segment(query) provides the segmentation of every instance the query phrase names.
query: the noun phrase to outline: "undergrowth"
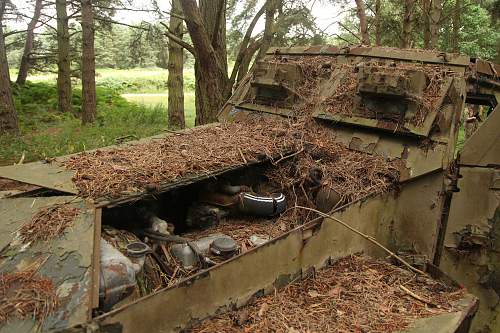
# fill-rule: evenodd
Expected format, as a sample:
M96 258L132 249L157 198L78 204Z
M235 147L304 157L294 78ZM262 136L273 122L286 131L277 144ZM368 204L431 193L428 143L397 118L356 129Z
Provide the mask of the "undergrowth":
M55 85L44 82L28 82L23 88L14 87L14 97L19 120L21 135L17 136L6 135L0 136L0 166L19 162L24 154L24 162L64 155L113 144L121 139L128 140L157 134L167 127L167 116L165 107L147 107L129 102L120 96L118 92L110 88L98 87L97 92L98 116L94 125L82 126L79 116L81 108L81 90L74 88L72 101L73 109L73 114L63 114L57 111L57 95Z

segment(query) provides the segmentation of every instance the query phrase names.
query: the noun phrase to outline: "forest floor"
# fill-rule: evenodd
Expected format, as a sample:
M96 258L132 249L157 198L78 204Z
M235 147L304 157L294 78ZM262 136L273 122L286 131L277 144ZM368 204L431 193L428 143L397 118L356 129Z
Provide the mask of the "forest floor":
M14 87L16 109L18 114L21 136L0 135L0 165L4 165L39 160L114 144L122 140L131 140L161 133L168 128L167 117L167 71L162 69L134 69L128 70L106 69L98 69L96 74L98 105L98 117L95 124L88 126L82 126L78 115L81 107L81 91L79 82L74 83L73 100L73 114L62 114L57 111L57 94L55 86L56 78L55 74L30 76L28 84L22 88ZM187 126L194 126L195 111L194 106L194 73L186 69L185 79L185 110ZM10 76L15 78L15 72Z

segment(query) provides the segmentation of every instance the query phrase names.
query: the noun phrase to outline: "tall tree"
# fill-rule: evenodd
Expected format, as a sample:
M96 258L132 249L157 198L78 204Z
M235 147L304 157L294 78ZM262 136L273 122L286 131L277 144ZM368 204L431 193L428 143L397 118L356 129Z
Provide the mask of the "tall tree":
M430 27L429 25L430 36L430 40L429 49L433 49L437 47L439 35L439 30L441 22L442 10L442 0L431 0L431 6L429 15Z
M24 85L27 78L31 60L31 54L33 49L35 36L35 31L36 26L39 21L43 5L43 0L36 0L33 15L28 25L27 29L25 45L20 63L19 70L17 78L16 83L20 85Z
M422 9L424 18L423 35L424 49L433 49L437 47L438 40L439 36L439 30L441 22L442 8L442 0L422 0Z
M81 15L82 37L82 123L85 124L94 122L97 114L96 105L96 93L95 70L94 29L94 16L92 4L92 0L81 0Z
M403 48L409 48L411 45L411 36L413 28L413 19L415 7L415 0L404 0L404 6L402 23L401 46Z
M72 107L71 104L72 91L71 84L71 76L70 39L68 18L67 11L67 0L56 0L57 31L58 59L58 75L57 79L58 101L58 110L61 112L70 112Z
M459 36L459 32L461 24L461 8L462 4L461 0L455 0L454 9L454 11L452 17L452 38L451 42L452 48L452 52L458 53L459 51L459 43L460 39Z
M216 121L216 113L222 106L226 99L226 92L228 89L228 82L224 63L221 65L221 60L219 55L212 43L212 37L207 29L199 7L195 0L181 0L182 9L185 16L185 21L193 43L196 62L196 110L197 108L196 121L197 125Z
M3 30L3 21L6 9L6 1L2 0L0 3L0 134L7 133L11 133L15 134L19 133L17 116L13 100L7 57L6 51L5 38Z
M185 128L183 80L183 72L184 52L183 47L171 39L169 43L168 50L168 120L169 126L177 128ZM182 13L181 5L179 0L173 0L172 3L169 25L169 31L178 38L182 40L183 34L183 21L181 17Z
M382 30L381 32L382 9L381 0L375 0L375 23L374 21L375 27L375 42L376 46L381 46L382 44Z
M254 43L247 43L240 45L240 49L245 53L241 62L235 64L231 77L228 77L227 62L227 54L225 41L218 41L220 34L225 34L225 0L211 1L210 8L204 8L205 18L199 8L208 5L202 2L210 0L200 0L200 7L196 4L196 0L180 0L187 28L191 38L193 46L180 41L178 42L195 55L196 93L196 125L203 124L215 121L218 112L231 93L236 73L240 76L245 74L241 72L248 66L241 66L246 64L245 54L254 54L257 50L250 50ZM246 35L251 34L255 24L248 27ZM218 7L218 14L214 15L214 9ZM280 1L278 0L267 0L266 5L271 1Z
M266 52L271 45L274 34L274 24L275 26L274 18L275 14L278 4L278 0L267 0L265 5L266 9L265 10L265 14L266 18L264 31L262 39L262 44L259 51L257 58L260 59L264 56Z
M208 37L207 41L212 47L217 60L217 66L219 66L220 74L224 79L220 84L223 88L222 95L224 100L230 85L225 78L227 78L227 60L226 37L226 29L225 8L226 0L199 0L199 9L203 25L203 29ZM208 102L210 98L206 94L213 94L210 90L205 88L206 83L201 81L207 80L203 74L204 70L201 69L202 63L198 57L196 57L195 64L195 102L197 112L195 122L197 125L215 121L216 112Z
M370 45L370 40L368 30L368 25L366 13L365 5L363 0L355 0L357 12L357 14L359 21L359 30L361 42L364 45Z

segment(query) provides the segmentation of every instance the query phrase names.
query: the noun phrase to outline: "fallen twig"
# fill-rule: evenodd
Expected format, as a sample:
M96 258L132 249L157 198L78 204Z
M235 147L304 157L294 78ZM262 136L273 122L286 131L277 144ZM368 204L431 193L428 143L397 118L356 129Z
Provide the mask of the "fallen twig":
M409 295L414 298L432 307L438 307L438 305L424 298L413 292L407 288L402 285L400 285L400 288Z
M330 214L326 214L316 209L302 206L294 206L297 208L311 211L316 213L326 218L333 220L342 225L348 229L361 236L382 249L401 263L409 269L414 272L420 274L424 276L428 276L428 274L416 268L411 265L406 261L380 243L373 237L365 234Z

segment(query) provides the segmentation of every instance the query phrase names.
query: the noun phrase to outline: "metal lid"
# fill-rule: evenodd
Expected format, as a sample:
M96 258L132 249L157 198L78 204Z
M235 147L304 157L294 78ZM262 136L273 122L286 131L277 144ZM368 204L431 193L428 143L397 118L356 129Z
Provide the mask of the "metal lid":
M235 240L229 237L219 237L221 238L217 238L211 243L210 248L213 253L217 255L225 255L230 254L238 250L238 245Z
M128 256L133 257L139 257L143 256L149 252L150 252L150 250L149 246L144 243L140 242L132 242L134 243L130 243L126 246L127 254Z

